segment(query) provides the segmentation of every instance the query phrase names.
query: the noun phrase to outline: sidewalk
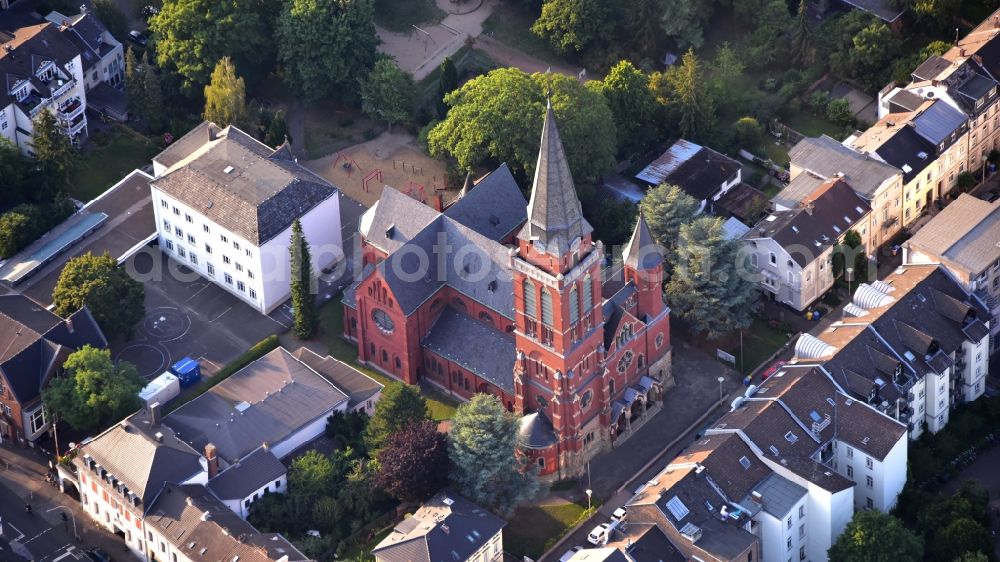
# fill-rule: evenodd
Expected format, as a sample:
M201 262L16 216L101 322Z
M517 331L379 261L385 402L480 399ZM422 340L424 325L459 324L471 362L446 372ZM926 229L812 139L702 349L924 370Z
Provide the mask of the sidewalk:
M41 517L53 527L62 528L63 523L59 512L47 512L54 507L63 506L69 509L75 518L76 528L80 536L79 544L81 548L99 547L109 553L118 561L130 561L139 560L128 552L121 539L93 524L89 515L83 512L80 502L68 495L60 492L58 488L46 482L45 477L48 471L48 460L35 450L17 448L6 445L0 445L0 480L27 503L31 503L35 515Z

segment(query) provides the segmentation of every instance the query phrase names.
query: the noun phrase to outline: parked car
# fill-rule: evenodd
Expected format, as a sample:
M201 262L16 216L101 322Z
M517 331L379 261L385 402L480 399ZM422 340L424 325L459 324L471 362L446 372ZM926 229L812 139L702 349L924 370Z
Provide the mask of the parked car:
M128 39L140 47L144 47L148 44L148 40L145 35L141 32L137 30L131 30L128 34Z
M560 558L558 562L568 562L575 554L581 550L583 550L583 546L574 546L563 554Z
M85 550L85 554L90 561L97 562L113 562L113 558L100 548L93 548L86 551Z
M985 198L986 202L993 202L1000 198L1000 191L996 190L988 192Z
M609 540L611 531L609 523L602 523L593 529L588 536L588 542L596 546L604 546Z
M612 514L612 520L621 523L625 521L626 517L626 511L624 507L617 508Z

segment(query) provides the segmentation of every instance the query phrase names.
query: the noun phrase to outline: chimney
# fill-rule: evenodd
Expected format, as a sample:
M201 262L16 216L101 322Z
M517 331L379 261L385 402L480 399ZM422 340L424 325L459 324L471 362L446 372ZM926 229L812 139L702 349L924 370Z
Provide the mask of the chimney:
M813 215L814 207L814 201L810 201L806 203L805 207L805 211L809 216Z
M88 6L87 8L86 4L81 4L80 9L80 13L85 15L86 14L88 13Z
M269 445L267 441L264 441L262 444L262 448L264 452L268 452L269 450Z
M961 49L960 47L960 57L965 57L966 55L966 50L963 46Z
M217 456L217 450L215 445L209 442L205 447L205 457L207 462L208 478L210 480L218 474L219 470L219 462Z
M753 491L751 494L751 498L753 502L758 504L759 505L763 504L762 503L762 495L761 493L757 491Z
M161 419L162 408L160 402L154 402L148 406L148 413L149 419L151 426L159 426Z
M68 318L64 320L64 322L69 333L72 334L74 333L74 326L72 318Z

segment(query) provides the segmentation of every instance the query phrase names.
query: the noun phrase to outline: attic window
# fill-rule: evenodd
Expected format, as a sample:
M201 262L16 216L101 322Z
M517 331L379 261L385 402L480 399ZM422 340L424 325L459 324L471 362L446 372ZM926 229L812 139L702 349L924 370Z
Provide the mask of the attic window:
M792 225L791 228L793 232L797 234L799 233L799 229L794 225Z
M770 451L773 455L778 456L779 454L779 450L773 445L772 444L769 448Z
M497 287L497 280L493 280L488 283L487 287L488 291L492 293L496 291Z
M223 171L226 174L230 174L234 169L235 168L231 165L229 165L225 167Z
M844 215L844 219L846 224L851 225L852 223L851 219L849 217L845 216Z
M842 232L841 228L836 225L833 225L833 228L835 232L839 234L840 233Z
M828 398L826 399L830 406L835 406L835 403L833 399L832 398Z
M740 464L742 465L745 470L750 468L751 464L749 459L745 456L744 456L739 459Z
M394 235L395 229L395 225L393 224L386 229L385 233L385 237L388 239L392 239Z
M784 436L787 441L791 443L795 443L797 441L797 437L793 432L789 431Z
M864 213L863 209L859 206L858 207L857 205L856 210L859 214L859 215Z

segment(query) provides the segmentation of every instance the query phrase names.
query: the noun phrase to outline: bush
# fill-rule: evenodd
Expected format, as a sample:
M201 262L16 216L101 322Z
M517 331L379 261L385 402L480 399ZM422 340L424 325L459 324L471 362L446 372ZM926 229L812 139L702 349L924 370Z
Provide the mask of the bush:
M73 213L74 209L72 202L68 198L62 197L47 205L38 205L27 203L20 204L0 215L0 259L5 259L11 257L67 218Z
M773 78L767 78L762 80L759 86L760 89L766 92L772 93L778 90L779 84L777 79Z
M236 372L275 349L279 346L279 340L277 335L270 335L224 366L209 380L203 383L201 387L187 396L172 403L165 413L175 410L186 403L203 394Z
M831 100L830 92L823 90L816 90L809 96L808 102L815 112L825 111Z
M970 172L966 171L959 174L956 180L956 186L960 192L965 192L975 186L977 182L976 177Z
M854 123L855 119L853 113L847 100L842 98L838 98L830 101L826 108L826 114L829 119L837 124L846 125L850 125Z

